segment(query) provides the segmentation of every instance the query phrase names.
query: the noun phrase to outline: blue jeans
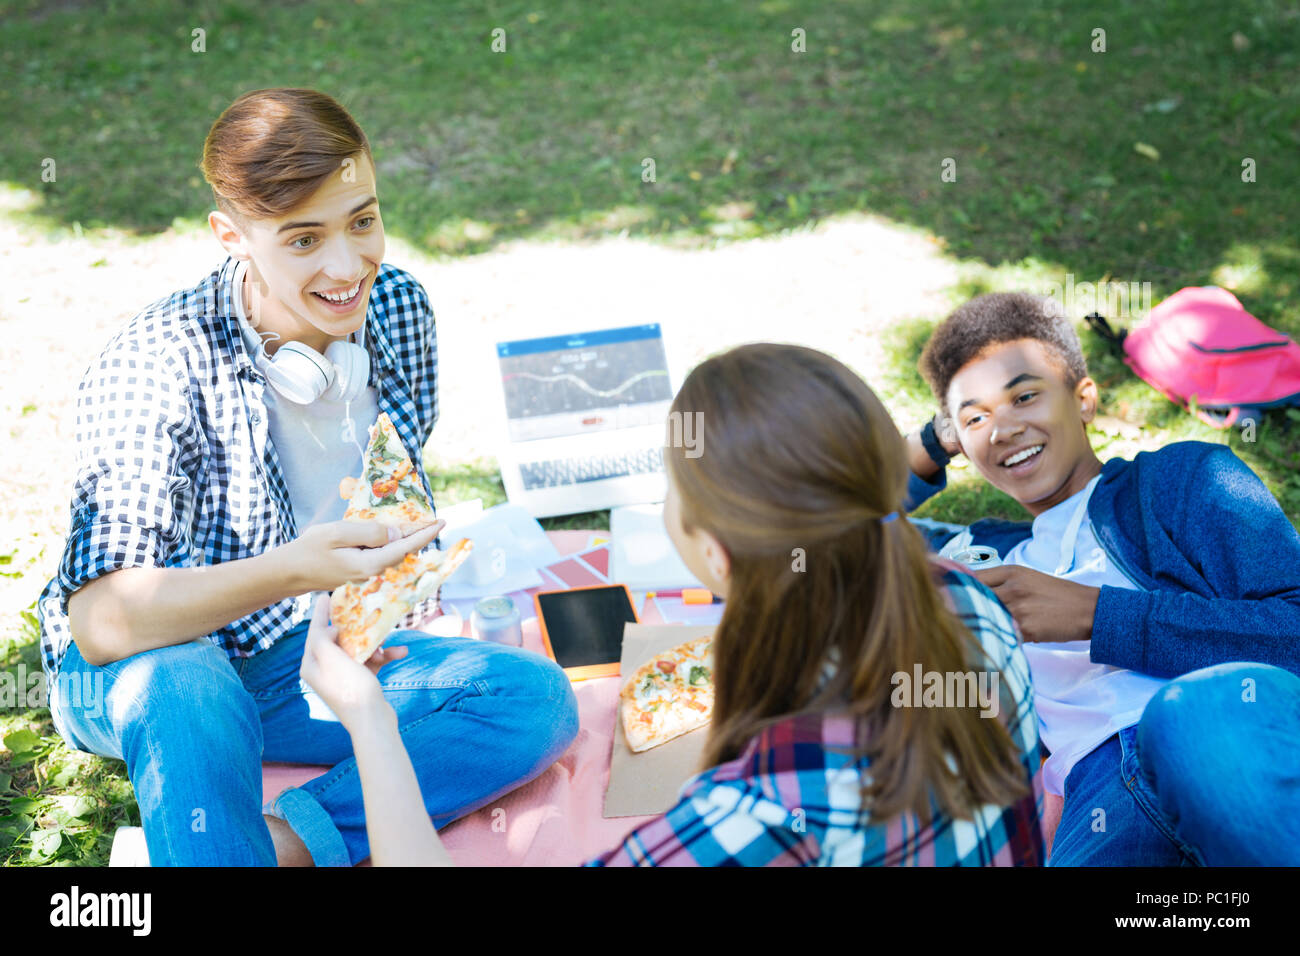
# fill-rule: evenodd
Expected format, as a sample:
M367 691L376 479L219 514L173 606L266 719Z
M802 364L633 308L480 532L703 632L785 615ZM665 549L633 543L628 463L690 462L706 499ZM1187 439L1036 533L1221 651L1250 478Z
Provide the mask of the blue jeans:
M1147 704L1139 723L1120 732L1074 765L1065 782L1062 817L1050 855L1049 866L1165 866L1300 865L1300 678L1286 670L1264 664L1233 662L1196 670L1171 681Z
M304 621L267 649L250 658L232 660L206 638L144 652L102 667L87 664L73 642L50 689L49 702L56 730L74 748L124 760L137 798L152 865L275 865L276 858L262 803L262 760L332 765L330 770L299 787L287 789L264 810L287 821L319 865L354 865L369 856L361 785L349 733L299 676L308 623ZM407 645L408 655L385 666L378 675L386 698L393 706L430 815L436 828L482 807L540 773L559 756L578 733L577 702L567 676L556 664L534 652L477 640L434 637L419 631L398 631L384 645Z

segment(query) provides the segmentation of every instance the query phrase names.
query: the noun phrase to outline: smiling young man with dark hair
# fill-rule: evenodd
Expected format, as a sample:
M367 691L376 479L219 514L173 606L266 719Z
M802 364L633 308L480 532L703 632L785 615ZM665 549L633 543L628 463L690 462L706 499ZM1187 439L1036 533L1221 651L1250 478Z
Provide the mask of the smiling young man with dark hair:
M1002 566L974 572L999 596L1018 622L1031 668L1042 739L1050 754L1044 766L1044 787L1064 798L1050 865L1300 864L1300 793L1293 783L1300 747L1300 537L1262 482L1227 446L1188 441L1102 464L1093 451L1086 432L1097 411L1098 391L1087 371L1076 334L1053 300L1016 292L978 296L958 309L933 333L920 364L941 406L938 416L909 438L911 508L945 487L950 456L964 453L984 478L1024 506L1033 523L982 519L967 528L928 522L931 545L949 555L970 544L995 548Z
M436 331L427 293L415 277L384 262L384 233L369 142L345 108L321 92L272 88L241 95L212 125L201 165L217 201L208 223L227 256L210 276L147 307L110 338L78 390L77 461L71 528L58 573L39 598L43 658L55 728L72 747L124 760L138 800L149 862L154 865L355 864L369 855L362 791L348 731L299 677L314 597L349 581L363 581L433 543L441 522L394 541L379 522L344 521L339 481L360 473L367 431L386 412L412 461L419 488L433 501L421 456L438 416ZM410 630L431 607L413 610L372 659L416 770L427 813L441 826L542 772L577 734L576 700L567 678L555 663L520 649ZM333 765L330 771L263 804L262 760Z

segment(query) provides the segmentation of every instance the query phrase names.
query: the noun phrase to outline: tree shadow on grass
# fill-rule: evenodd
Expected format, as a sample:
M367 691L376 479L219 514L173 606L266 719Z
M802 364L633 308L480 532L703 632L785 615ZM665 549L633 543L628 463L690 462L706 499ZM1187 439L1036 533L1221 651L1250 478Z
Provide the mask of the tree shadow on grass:
M693 243L771 235L849 211L870 211L941 235L952 254L993 264L1033 258L1090 280L1107 275L1152 283L1158 296L1209 278L1243 243L1266 246L1273 284L1300 289L1290 190L1300 177L1300 120L1289 92L1300 57L1300 19L1279 1L1258 4L1237 25L1238 49L1213 4L1170 0L1115 9L1105 15L1109 47L1095 49L1098 16L1062 1L1025 7L932 0L823 4L797 10L783 3L695 5L683 0L647 7L618 0L600 7L569 0L540 11L484 13L468 1L429 7L409 0L375 5L233 3L179 21L168 6L124 5L98 12L20 4L5 21L13 44L4 61L18 81L0 90L0 104L16 134L0 144L0 179L37 194L43 204L23 216L43 225L101 224L152 235L179 219L201 223L212 201L195 168L209 124L239 93L265 86L314 85L338 97L368 130L379 166L387 228L433 255L470 255L513 239L626 234ZM1263 295L1259 315L1300 331L1300 315L1287 296ZM57 181L41 181L44 159L57 160ZM491 52L495 28L505 29L507 49ZM206 52L192 50L195 28L206 29ZM1254 180L1242 182L1246 159L1255 164ZM791 36L795 27L807 36L801 53Z
M178 19L169 5L122 4L101 12L24 2L6 8L4 66L16 81L0 88L0 106L14 135L0 139L0 181L26 192L4 197L10 218L45 228L109 226L147 237L179 223L202 224L212 200L195 167L210 123L240 93L267 86L311 85L335 95L368 131L381 173L381 196L387 231L436 256L469 255L514 239L585 238L621 234L695 245L774 235L847 212L868 212L926 229L955 257L996 270L1008 263L1036 262L1052 277L1148 283L1156 302L1184 285L1218 282L1237 289L1252 313L1290 334L1300 333L1300 254L1294 240L1294 184L1300 180L1300 117L1291 92L1300 62L1300 16L1279 0L1259 2L1230 29L1209 0L1162 0L1095 13L1060 0L1029 6L932 0L822 4L798 9L786 4L590 3L563 0L538 11L483 11L466 0L429 7L421 3L259 5L243 0ZM1269 413L1255 445L1240 450L1274 488L1290 488L1300 450L1285 413ZM1179 413L1147 399L1085 338L1107 405L1182 436ZM957 291L965 296L999 284L977 271ZM508 48L492 52L493 29L504 29ZM41 179L47 158L58 165L54 182ZM195 52L192 32L205 29L205 52ZM1300 514L1300 487L1286 507Z

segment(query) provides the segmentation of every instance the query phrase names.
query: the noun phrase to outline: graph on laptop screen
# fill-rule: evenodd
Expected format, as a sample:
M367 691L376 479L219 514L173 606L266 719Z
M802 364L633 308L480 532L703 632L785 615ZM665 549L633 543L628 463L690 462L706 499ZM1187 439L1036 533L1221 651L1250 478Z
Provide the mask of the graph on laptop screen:
M650 425L662 427L673 397L661 328L657 323L594 332L497 343L497 351L505 396L510 441L522 442Z

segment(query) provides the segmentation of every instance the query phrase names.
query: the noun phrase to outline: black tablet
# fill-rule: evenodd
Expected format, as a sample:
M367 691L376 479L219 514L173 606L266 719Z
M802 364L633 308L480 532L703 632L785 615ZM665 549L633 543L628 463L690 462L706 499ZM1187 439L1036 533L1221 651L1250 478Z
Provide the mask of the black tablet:
M534 598L541 635L547 653L575 680L619 674L624 625L638 621L629 590L623 585L600 585L559 591L538 592Z

